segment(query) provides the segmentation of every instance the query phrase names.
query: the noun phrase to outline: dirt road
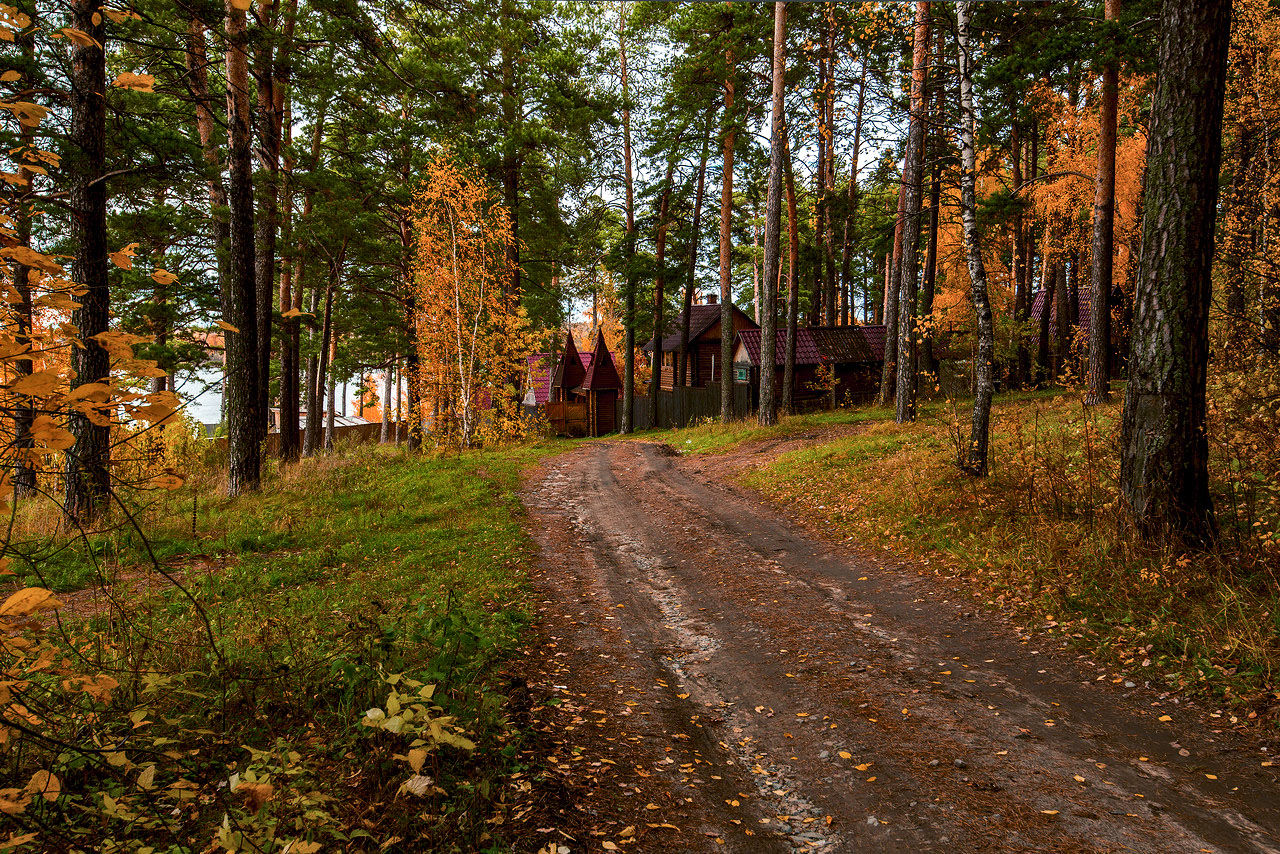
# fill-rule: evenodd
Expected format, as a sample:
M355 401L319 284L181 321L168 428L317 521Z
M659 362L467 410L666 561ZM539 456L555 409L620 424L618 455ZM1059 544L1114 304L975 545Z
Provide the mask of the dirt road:
M925 570L822 541L717 477L723 458L681 459L660 445L621 442L589 445L551 463L525 497L542 558L534 581L542 604L543 648L527 667L553 770L548 805L529 832L536 843L579 850L784 852L1005 851L1280 852L1280 786L1270 751L1230 731L1215 731L1202 711L1138 682L1113 683L1114 674L1070 653L1051 636L1026 634Z

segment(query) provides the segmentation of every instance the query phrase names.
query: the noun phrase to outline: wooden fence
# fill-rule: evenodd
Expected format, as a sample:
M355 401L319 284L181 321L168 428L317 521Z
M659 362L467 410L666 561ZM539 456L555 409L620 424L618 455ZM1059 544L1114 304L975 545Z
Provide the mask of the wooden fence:
M661 429L685 427L705 419L718 419L721 413L721 387L717 384L703 388L682 387L667 391L660 391L657 398L658 406L656 419L652 397L635 396L633 425L636 430ZM754 411L752 387L745 384L735 384L733 390L732 413L735 418L745 418ZM616 423L622 424L623 402L620 396L616 405Z

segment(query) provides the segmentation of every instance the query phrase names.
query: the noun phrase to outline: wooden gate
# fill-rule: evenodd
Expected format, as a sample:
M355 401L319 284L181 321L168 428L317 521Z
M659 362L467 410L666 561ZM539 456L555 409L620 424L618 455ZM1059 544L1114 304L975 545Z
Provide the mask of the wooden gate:
M585 437L590 435L589 407L587 401L549 401L543 405L548 421L557 434L575 437Z

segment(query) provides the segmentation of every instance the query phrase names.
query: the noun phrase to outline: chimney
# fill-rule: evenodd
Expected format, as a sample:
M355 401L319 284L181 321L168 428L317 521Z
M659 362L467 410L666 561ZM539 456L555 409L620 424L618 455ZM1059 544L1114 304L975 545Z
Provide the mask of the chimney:
M708 293L705 297L705 301L704 301L706 305L716 305L718 302L718 296L714 293Z

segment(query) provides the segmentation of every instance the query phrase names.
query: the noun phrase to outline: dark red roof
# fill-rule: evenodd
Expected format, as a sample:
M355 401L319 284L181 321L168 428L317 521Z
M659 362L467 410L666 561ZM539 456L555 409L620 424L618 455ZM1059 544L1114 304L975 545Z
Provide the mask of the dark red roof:
M810 329L801 326L797 331L795 365L818 365L824 361ZM761 329L739 331L738 338L747 351L752 364L758 365L762 362L760 352L763 335ZM776 329L775 365L781 367L785 365L786 329Z
M853 327L860 330L873 356L875 361L883 361L885 357L886 341L886 328L884 324Z
M1092 297L1091 290L1087 287L1081 287L1078 293L1078 316L1074 325L1078 326L1084 335L1088 335L1091 324L1091 313ZM1047 296L1047 290L1043 288L1035 294L1030 318L1038 325L1045 309L1045 303ZM1057 308L1056 303L1050 309L1050 323L1049 334L1051 338L1056 337L1057 333Z
M712 305L693 305L690 311L690 328L689 341L693 342L720 321L722 305L718 304ZM663 337L662 350L667 353L679 350L684 313L682 311L668 328L676 330ZM758 324L735 305L730 304L730 310L749 324L751 328L759 329ZM642 347L644 352L652 352L654 342L652 338Z
M598 330L595 348L589 359L589 364L581 387L585 390L617 390L622 388L622 382L618 374L612 355L607 348L602 334Z
M869 363L878 361L863 332L862 327L852 326L836 326L834 327L812 327L807 330L813 338L822 357L826 362L839 364L858 363Z
M528 374L530 387L534 393L535 403L539 405L546 403L550 397L552 358L550 353L533 354L527 358Z
M566 340L566 344L552 379L551 386L572 389L580 386L586 374L586 368L577 350L572 334L568 333Z

